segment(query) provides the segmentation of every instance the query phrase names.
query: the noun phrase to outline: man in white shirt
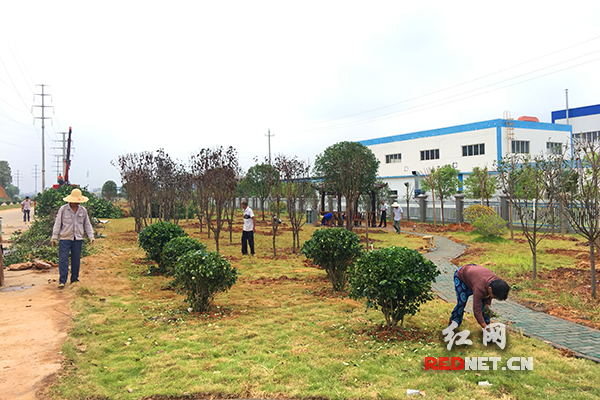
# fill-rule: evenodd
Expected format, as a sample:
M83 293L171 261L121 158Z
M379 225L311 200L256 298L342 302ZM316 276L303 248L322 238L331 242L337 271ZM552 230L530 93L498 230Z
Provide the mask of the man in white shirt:
M381 219L379 225L381 228L383 223L383 227L387 227L387 211L388 207L386 203L382 199L380 208L381 214Z
M401 222L403 214L403 210L397 202L392 203L393 213L393 226L398 234L400 234L401 228Z
M255 224L255 218L252 209L248 205L247 201L242 201L241 206L243 210L243 217L244 221L242 239L242 255L248 255L248 245L249 243L251 255L255 255L254 246L254 232L256 231Z
M86 209L79 204L90 200L82 194L81 189L74 189L69 196L62 199L68 203L64 205L58 211L53 228L51 239L52 246L59 245L59 283L58 288L63 289L67 281L69 269L69 254L71 261L71 284L79 282L80 259L84 233L88 236L92 244L95 241L93 229Z
M21 203L23 215L23 222L28 222L30 221L30 217L31 203L29 196L28 195L22 203Z

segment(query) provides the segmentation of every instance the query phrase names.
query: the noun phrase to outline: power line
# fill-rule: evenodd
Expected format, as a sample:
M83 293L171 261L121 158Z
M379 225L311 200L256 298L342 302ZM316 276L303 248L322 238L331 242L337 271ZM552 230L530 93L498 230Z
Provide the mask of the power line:
M410 102L449 90L492 76L502 73L507 71L530 63L562 52L587 43L600 39L600 36L598 36L584 41L547 54L529 60L503 69L487 74L441 89L398 102L380 107L368 110L326 120L308 124L303 126L308 126L322 124L338 120L341 120L355 116L369 113L400 105L405 103ZM594 53L594 52L588 53L588 55ZM580 58L579 56L574 59Z
M356 125L378 121L391 118L448 104L458 101L492 92L498 90L523 83L560 72L593 62L600 60L600 58L590 60L528 79L522 81L479 93L469 96L460 98L456 100L443 102L444 101L470 93L479 91L486 88L494 86L538 72L584 57L600 52L599 50L564 61L545 67L516 76L499 81L464 92L460 93L419 105L396 111L356 121L351 121L343 123L327 126L301 130L296 131L296 133L305 132L314 132L332 129L338 129ZM434 103L444 102L439 105Z

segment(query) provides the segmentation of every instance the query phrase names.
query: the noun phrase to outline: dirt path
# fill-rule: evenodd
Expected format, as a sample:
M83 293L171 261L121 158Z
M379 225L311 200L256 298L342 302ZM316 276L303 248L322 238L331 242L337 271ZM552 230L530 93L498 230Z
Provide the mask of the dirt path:
M32 270L16 271L5 271L5 286L0 289L0 400L20 400L43 399L45 390L54 379L61 367L62 359L60 352L72 322L69 305L74 296L71 287L59 292L57 288L58 268L40 272ZM4 231L24 228L20 209L2 211Z

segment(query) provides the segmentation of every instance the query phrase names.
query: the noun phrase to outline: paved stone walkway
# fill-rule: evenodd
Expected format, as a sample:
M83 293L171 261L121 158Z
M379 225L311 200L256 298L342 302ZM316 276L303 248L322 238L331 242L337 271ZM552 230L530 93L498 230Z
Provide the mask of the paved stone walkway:
M557 348L568 349L574 352L577 356L589 359L600 363L600 331L549 315L541 312L537 312L522 306L512 301L493 301L492 308L501 322L506 323L510 322L511 329L517 331L521 330L523 335L535 338L548 343ZM454 242L444 237L434 236L436 250L424 256L437 265L441 273L437 278L433 288L441 298L449 302L456 302L456 297L453 280L453 275L456 267L449 261L462 253L466 246ZM407 232L411 234L424 235L424 233ZM469 307L472 311L472 302Z

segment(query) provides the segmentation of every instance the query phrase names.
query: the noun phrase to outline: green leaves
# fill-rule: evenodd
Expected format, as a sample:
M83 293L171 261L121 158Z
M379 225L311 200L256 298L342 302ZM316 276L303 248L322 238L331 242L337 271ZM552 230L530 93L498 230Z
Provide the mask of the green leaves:
M160 269L164 268L163 264L162 253L164 246L172 239L176 237L187 236L187 235L181 227L172 223L164 221L161 221L150 225L143 229L138 235L138 243L146 252L148 258L158 263Z
M350 297L355 299L366 298L367 309L371 307L382 310L388 326L396 326L398 322L403 321L406 315L413 315L417 313L421 304L432 298L430 293L431 284L439 273L436 266L431 261L427 260L417 251L393 246L363 253L350 270L349 282L351 286Z
M304 243L301 250L303 254L315 264L324 269L335 291L343 291L348 278L348 268L362 253L359 236L355 233L341 228L326 228L315 231L309 240Z
M204 312L208 310L212 301L217 293L227 291L231 286L237 282L237 269L231 266L229 261L216 252L208 252L204 249L189 251L180 257L176 264L173 285L178 288L176 292L186 294L186 301L193 307L195 311Z

